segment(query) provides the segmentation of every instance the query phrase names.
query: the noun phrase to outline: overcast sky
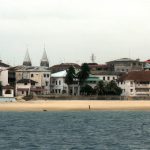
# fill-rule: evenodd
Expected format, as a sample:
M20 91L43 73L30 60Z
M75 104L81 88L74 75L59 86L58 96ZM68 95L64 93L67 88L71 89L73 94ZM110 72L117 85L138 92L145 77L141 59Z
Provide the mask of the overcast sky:
M4 62L8 62L12 65L22 64L27 47L28 47L30 55L33 65L38 65L42 56L44 44L45 42L45 45L49 60L51 65L63 62L76 62L74 63L91 62L90 57L93 52L96 57L96 61L99 63L103 63L110 60L126 57L137 58L141 58L142 61L150 58L150 0L0 0L0 57Z

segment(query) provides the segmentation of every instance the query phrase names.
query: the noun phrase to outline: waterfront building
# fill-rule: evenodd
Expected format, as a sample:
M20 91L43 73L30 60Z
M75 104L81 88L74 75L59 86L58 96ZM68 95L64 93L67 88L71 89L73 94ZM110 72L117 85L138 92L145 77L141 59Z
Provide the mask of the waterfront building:
M92 88L96 88L95 87L99 81L109 82L113 80L116 81L117 80L119 76L117 74L113 73L114 74L110 73L109 74L107 73L102 72L104 73L90 74L89 77L85 80L85 84L87 84L91 86Z
M123 90L122 95L123 96L150 96L150 71L132 71L134 72L129 72L129 73L124 75L118 79L118 86Z
M55 73L51 74L51 93L60 95L65 94L75 95L79 95L80 91L80 88L77 80L75 79L74 83L73 85L69 85L69 87L65 82L65 78L67 74L67 71L65 70L63 71L62 71Z
M9 98L14 97L14 87L13 87L9 85L5 85L7 86L3 86L2 89L2 96L4 97L8 97Z
M118 72L118 73L121 72L126 73L132 71L139 71L143 70L144 66L145 66L145 62L141 62L140 59L132 60L134 59L126 58L121 58L123 59L118 59L113 61L107 62L107 64L111 71Z
M33 90L32 88L32 94L34 89L34 94L50 94L50 79L51 73L49 69L49 62L47 58L46 51L44 50L43 56L40 63L40 66L31 66L32 64L29 55L28 51L27 51L23 64L23 66L19 66L15 68L14 67L15 71L16 83L19 83L19 85L21 80L21 83L23 79L23 81L29 80L27 81L32 81L36 83L34 86ZM23 90L24 88L22 84L18 89L17 84L16 87L16 95L19 95L22 87ZM25 93L27 94L31 94L30 90L27 90L30 91ZM29 86L29 83L28 84ZM25 85L24 86L26 87Z

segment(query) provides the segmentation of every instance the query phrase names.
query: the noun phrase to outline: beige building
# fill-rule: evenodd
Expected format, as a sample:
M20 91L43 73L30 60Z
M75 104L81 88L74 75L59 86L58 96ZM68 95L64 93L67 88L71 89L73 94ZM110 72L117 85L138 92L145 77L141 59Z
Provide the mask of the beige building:
M34 88L36 94L49 94L50 92L50 79L51 73L48 67L49 67L49 62L47 58L47 56L45 50L44 51L43 56L41 60L40 66L32 66L32 65L29 55L28 51L27 51L23 64L23 66L18 67L18 69L16 71L16 82L17 84L20 80L27 79L32 81L37 83L36 84ZM19 87L19 90L24 89L25 85L23 86L22 84L22 87ZM16 87L16 93L18 96L18 90ZM29 91L28 93L30 93Z

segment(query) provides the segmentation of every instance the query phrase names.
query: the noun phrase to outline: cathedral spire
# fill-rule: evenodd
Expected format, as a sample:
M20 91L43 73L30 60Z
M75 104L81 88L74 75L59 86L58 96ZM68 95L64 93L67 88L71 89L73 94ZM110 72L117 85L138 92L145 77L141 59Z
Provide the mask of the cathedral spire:
M23 63L24 66L32 66L31 60L29 54L28 49L27 49L25 57Z
M49 67L49 63L47 55L45 48L45 44L44 46L44 50L43 55L41 61L40 66Z

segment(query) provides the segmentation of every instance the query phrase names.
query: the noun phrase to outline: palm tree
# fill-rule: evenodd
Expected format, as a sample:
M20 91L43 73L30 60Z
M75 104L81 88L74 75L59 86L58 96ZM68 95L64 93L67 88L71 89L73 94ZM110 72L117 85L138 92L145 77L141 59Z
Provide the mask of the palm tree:
M90 69L87 63L84 63L83 65L82 63L81 70L78 74L78 77L80 85L83 85L85 81L89 76L90 72Z
M75 74L75 70L73 66L69 67L69 69L67 70L67 74L65 78L65 82L68 86L69 95L71 93L70 90L71 92L70 88L70 84L71 86L74 82Z

